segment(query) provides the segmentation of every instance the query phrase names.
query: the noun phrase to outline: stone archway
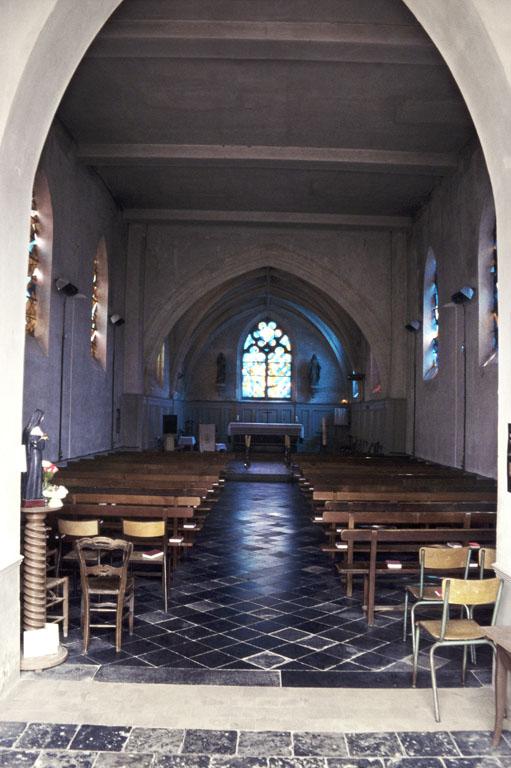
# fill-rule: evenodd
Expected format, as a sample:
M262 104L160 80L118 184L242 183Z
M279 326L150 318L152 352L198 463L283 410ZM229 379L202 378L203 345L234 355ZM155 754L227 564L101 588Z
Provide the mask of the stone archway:
M0 566L1 611L4 618L0 639L0 686L5 690L17 678L19 665L18 625L19 517L20 424L23 371L23 290L25 279L25 258L26 218L38 158L56 109L76 67L92 40L121 0L84 0L78 4L69 0L39 0L36 5L27 0L2 7L1 18L5 39L9 39L9 47L0 64L0 73L6 91L0 107L0 221L3 274L10 276L0 284L0 296L3 312L3 333L1 343L3 363L2 391L4 407L2 417L4 458L4 512L1 529ZM494 191L499 228L500 284L502 297L511 296L511 271L507 255L511 247L511 223L506 215L511 199L511 141L508 130L511 119L511 53L508 46L511 16L508 0L404 0L435 43L449 66L464 96L477 129L488 164ZM507 425L511 420L511 354L501 354L499 376L499 561L504 568L511 549L511 502L505 481ZM509 350L511 337L511 317L503 315L500 328L501 350Z

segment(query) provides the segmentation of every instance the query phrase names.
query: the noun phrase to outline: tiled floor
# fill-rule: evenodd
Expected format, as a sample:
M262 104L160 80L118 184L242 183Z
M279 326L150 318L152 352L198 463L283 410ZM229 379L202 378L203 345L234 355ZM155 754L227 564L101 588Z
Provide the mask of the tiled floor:
M0 766L33 766L37 768L334 768L509 768L511 764L511 744L507 732L496 750L491 748L491 733L468 731L425 733L418 732L362 733L312 733L271 731L259 732L227 730L186 730L88 725L0 722Z
M323 538L321 530L310 522L309 508L295 485L287 483L227 483L192 551L175 574L168 615L163 612L158 580L137 581L135 635L125 635L121 653L116 654L111 633L97 629L87 656L82 655L77 598L73 606L74 622L68 642L69 662L45 674L72 678L120 681L201 683L285 686L380 687L410 687L410 643L401 642L401 613L378 614L375 626L368 629L360 605L360 592L346 599L330 560L319 551ZM440 686L459 686L460 652L456 648L450 653L438 652ZM490 654L484 649L478 651L476 668L470 668L466 685L477 686L490 683ZM388 583L379 590L379 602L398 603L402 598L402 586ZM427 659L423 657L419 686L430 686Z

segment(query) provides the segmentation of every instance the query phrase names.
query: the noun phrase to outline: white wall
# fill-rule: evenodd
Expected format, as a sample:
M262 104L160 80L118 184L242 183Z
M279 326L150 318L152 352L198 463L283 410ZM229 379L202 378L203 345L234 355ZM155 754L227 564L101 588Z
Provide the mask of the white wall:
M422 336L418 334L417 355L417 387L416 454L421 457L453 466L461 466L463 461L464 399L463 346L464 327L462 307L452 304L451 296L464 285L476 288L475 298L466 308L467 401L466 442L466 470L496 477L497 465L497 380L498 366L496 360L484 366L485 356L480 354L479 272L480 232L488 207L493 205L492 192L483 156L479 147L467 150L458 170L452 177L443 181L433 194L430 201L421 211L413 228L410 240L408 313L410 319L422 318L422 302L425 260L431 248L437 260L440 311L439 330L439 371L433 379L425 380L422 374ZM410 412L413 397L410 380Z

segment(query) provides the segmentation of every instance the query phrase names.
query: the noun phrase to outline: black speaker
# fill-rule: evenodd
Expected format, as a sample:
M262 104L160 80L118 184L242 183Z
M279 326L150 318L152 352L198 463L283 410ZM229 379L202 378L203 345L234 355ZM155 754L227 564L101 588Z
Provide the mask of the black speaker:
M163 434L177 434L178 429L177 426L177 415L163 415Z

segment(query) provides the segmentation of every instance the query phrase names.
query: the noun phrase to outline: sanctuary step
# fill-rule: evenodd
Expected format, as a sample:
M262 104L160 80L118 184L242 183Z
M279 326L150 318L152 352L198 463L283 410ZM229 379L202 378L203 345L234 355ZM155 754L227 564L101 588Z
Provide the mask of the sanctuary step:
M225 472L226 479L244 482L293 482L294 480L292 473L281 458L273 460L267 456L260 456L256 455L251 458L251 465L246 469L242 456L228 463Z

